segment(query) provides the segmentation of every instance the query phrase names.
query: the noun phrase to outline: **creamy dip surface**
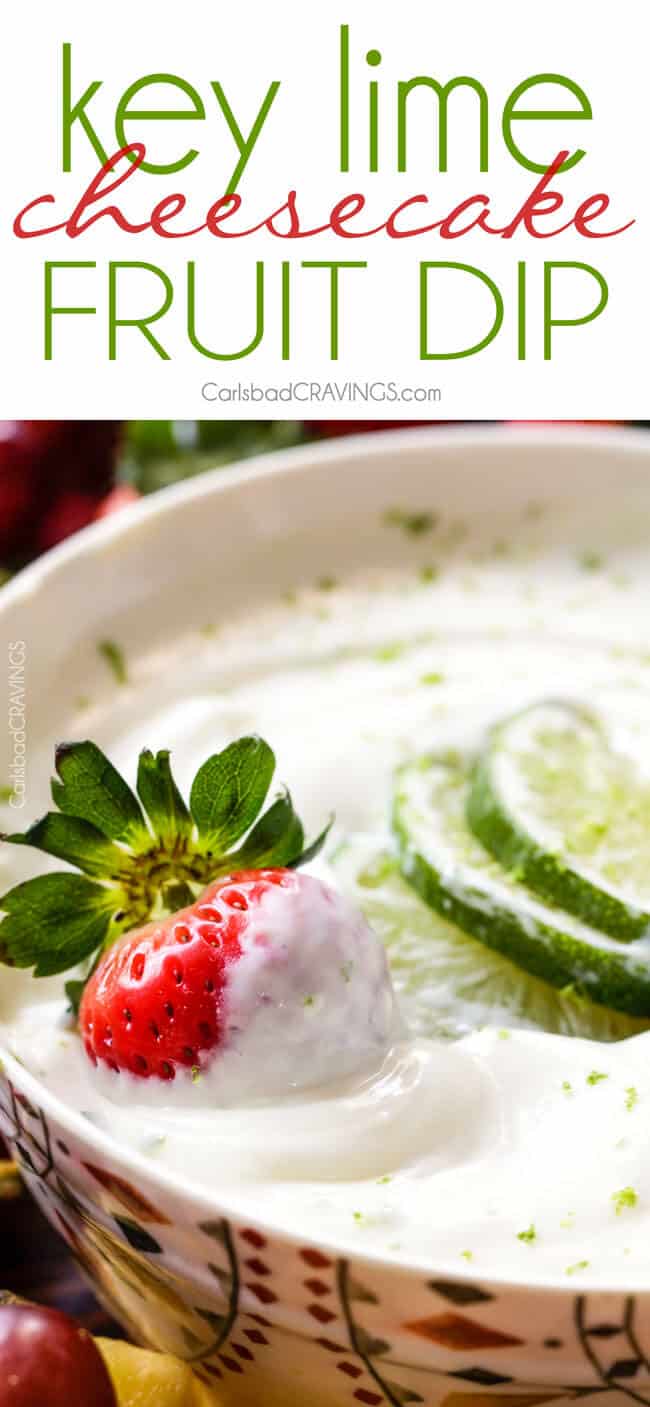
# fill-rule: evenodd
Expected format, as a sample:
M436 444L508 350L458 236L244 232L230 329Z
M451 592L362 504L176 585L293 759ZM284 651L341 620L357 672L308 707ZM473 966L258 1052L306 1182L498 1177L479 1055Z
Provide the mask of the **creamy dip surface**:
M93 737L132 781L139 749L169 747L183 789L205 757L242 733L259 732L276 750L279 772L312 834L335 812L336 821L325 852L310 868L362 906L386 945L401 1015L391 1047L357 1072L340 1074L333 1052L331 1079L324 1077L321 1049L318 1083L284 1092L226 1103L208 1078L146 1088L137 1078L94 1071L66 1017L61 978L37 982L24 973L1 975L0 1037L5 1047L67 1104L157 1166L204 1186L233 1210L341 1248L458 1273L542 1281L570 1276L577 1284L635 1283L645 1278L650 1227L650 1035L641 1022L582 1007L524 975L430 913L391 868L390 799L395 766L439 745L474 747L492 721L528 702L557 696L596 704L618 745L650 771L650 627L647 614L648 567L638 524L576 550L545 547L554 537L541 505L530 505L509 541L474 539L461 524L387 524L386 533L406 539L400 567L320 579L219 621L217 603L206 601L204 617L165 646L130 653L126 686L107 680L85 699L78 679L66 679L52 707L57 736ZM3 888L37 869L33 856L3 848ZM43 795L32 794L28 821L44 810L53 736L42 744ZM319 1023L318 982L307 1016Z

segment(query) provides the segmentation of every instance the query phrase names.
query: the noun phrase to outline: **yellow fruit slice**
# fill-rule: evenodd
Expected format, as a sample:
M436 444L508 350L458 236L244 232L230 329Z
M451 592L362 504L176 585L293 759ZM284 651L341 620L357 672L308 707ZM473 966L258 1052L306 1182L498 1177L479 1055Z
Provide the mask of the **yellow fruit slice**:
M218 1407L219 1400L215 1392L199 1381L189 1366L172 1356L135 1347L122 1341L98 1338L96 1342L108 1367L120 1407Z

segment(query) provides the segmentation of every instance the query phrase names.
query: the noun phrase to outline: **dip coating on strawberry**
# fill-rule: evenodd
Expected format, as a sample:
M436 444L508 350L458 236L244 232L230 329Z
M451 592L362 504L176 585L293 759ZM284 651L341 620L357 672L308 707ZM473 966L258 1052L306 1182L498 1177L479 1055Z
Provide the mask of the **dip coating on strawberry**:
M209 886L195 903L164 920L124 936L109 951L86 986L80 1009L80 1029L88 1056L98 1067L130 1075L160 1093L161 1082L181 1081L186 1093L189 1082L197 1088L196 1098L227 1104L330 1083L375 1065L401 1032L384 951L362 914L341 895L312 876L284 867L236 873Z

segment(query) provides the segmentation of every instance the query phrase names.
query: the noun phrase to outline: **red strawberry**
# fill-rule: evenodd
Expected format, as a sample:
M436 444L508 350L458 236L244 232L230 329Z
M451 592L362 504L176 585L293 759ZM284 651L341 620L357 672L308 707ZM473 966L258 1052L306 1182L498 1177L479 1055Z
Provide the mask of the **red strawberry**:
M242 872L212 883L191 907L125 936L109 951L86 986L78 1017L85 1048L92 1062L140 1077L173 1080L179 1071L192 1071L195 1079L208 1067L217 1069L226 1099L234 1089L251 1093L308 1084L351 1071L386 1047L395 1033L395 1007L383 948L360 912L314 877L287 868Z

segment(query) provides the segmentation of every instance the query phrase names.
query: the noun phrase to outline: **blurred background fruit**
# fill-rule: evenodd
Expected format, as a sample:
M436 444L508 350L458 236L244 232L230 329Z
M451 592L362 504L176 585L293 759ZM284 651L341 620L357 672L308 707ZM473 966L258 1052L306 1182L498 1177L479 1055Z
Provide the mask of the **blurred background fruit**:
M11 1303L0 1306L0 1403L5 1407L70 1407L73 1402L83 1403L85 1407L117 1407L117 1400L106 1365L91 1335L67 1316L55 1309L28 1304Z
M92 520L98 506L113 484L121 434L119 422L92 422L0 421L0 561L9 564L21 561L49 548Z
M124 423L107 421L0 421L0 570L12 571L91 522L129 505L138 497L214 467L266 451L286 448L308 440L392 428L409 422L314 421L149 421Z
M401 428L414 424L447 424L451 422L254 420L250 421L149 420L124 423L115 421L0 421L0 579L89 523L128 506L139 497L177 481L254 454L285 448L310 440Z
M0 1407L97 1407L219 1407L216 1392L200 1380L189 1365L167 1354L144 1350L117 1339L93 1338L87 1330L66 1314L19 1299L0 1290Z

